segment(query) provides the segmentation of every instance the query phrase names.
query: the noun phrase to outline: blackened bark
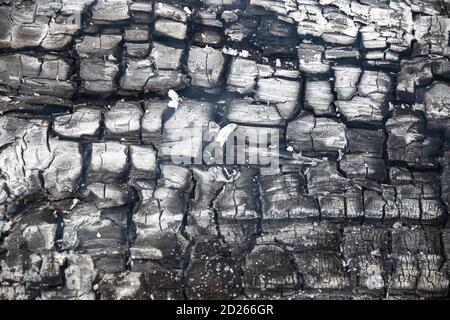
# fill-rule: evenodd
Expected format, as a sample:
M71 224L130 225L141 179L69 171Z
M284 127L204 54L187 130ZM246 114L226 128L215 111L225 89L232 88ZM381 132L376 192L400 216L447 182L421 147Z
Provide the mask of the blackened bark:
M148 2L127 0L0 0L0 299L228 299L237 298L328 299L394 299L449 298L450 227L447 222L450 199L450 4L440 0L383 1L355 0L221 0ZM258 132L281 138L273 147L280 160L278 172L265 176L262 163L210 164L216 155L210 152L200 163L173 162L173 158L196 159L206 147L200 137L190 137L193 123L200 126L200 136L219 134L214 143L222 147L230 131L248 135ZM260 150L250 147L247 152L249 158Z

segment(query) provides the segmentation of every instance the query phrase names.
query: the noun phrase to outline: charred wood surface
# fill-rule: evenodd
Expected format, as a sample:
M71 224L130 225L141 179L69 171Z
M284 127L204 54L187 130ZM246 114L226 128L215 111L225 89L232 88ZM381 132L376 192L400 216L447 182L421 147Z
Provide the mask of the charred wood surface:
M447 221L450 199L450 3L444 0L271 0L182 0L157 2L125 0L0 0L0 299L416 299L449 297L450 226ZM232 131L246 135L261 133L279 137L277 173L263 174L263 163L212 164L207 157L198 163L174 163L173 158L196 159L205 147L202 136L218 133L217 145ZM189 137L193 123L200 126L200 137ZM249 146L249 157L258 150Z

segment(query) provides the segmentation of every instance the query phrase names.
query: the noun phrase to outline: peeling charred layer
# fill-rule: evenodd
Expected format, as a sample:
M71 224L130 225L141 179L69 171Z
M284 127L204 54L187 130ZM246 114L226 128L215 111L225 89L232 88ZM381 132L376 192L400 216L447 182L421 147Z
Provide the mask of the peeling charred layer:
M0 299L383 299L449 298L450 229L447 222L450 199L450 31L449 4L439 0L383 1L304 1L226 0L144 2L123 0L45 1L0 1L0 237ZM262 133L281 138L272 150L279 157L278 172L266 176L264 163L237 163L239 149L224 137L206 142L190 137L193 123L201 124L201 136ZM223 154L230 143L235 151L234 164L211 163L222 155L211 152L210 146L220 145ZM249 144L243 160L248 160L262 150ZM173 156L194 160L206 150L206 157L195 163L173 161Z

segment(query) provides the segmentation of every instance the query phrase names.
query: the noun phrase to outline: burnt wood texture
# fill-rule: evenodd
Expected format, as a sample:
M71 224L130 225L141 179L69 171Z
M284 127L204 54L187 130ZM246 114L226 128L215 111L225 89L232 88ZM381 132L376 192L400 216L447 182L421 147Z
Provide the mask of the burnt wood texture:
M450 226L447 222L450 197L450 2L441 0L181 0L156 2L124 0L0 0L0 299L412 299L449 297ZM205 145L201 139L178 140L179 135L188 137L192 123L201 124L201 135L235 132L249 135L256 132L279 137L277 173L262 174L263 163L212 164L206 159L199 163L174 163L172 156L195 158Z

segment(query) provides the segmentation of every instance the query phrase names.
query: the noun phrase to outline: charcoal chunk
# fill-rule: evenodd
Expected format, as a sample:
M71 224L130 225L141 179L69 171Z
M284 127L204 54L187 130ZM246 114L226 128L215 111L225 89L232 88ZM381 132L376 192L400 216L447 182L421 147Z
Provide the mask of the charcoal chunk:
M218 50L211 48L190 47L189 56L187 65L189 74L192 78L191 85L208 88L211 88L219 85L223 70L224 69L225 59L224 55Z

